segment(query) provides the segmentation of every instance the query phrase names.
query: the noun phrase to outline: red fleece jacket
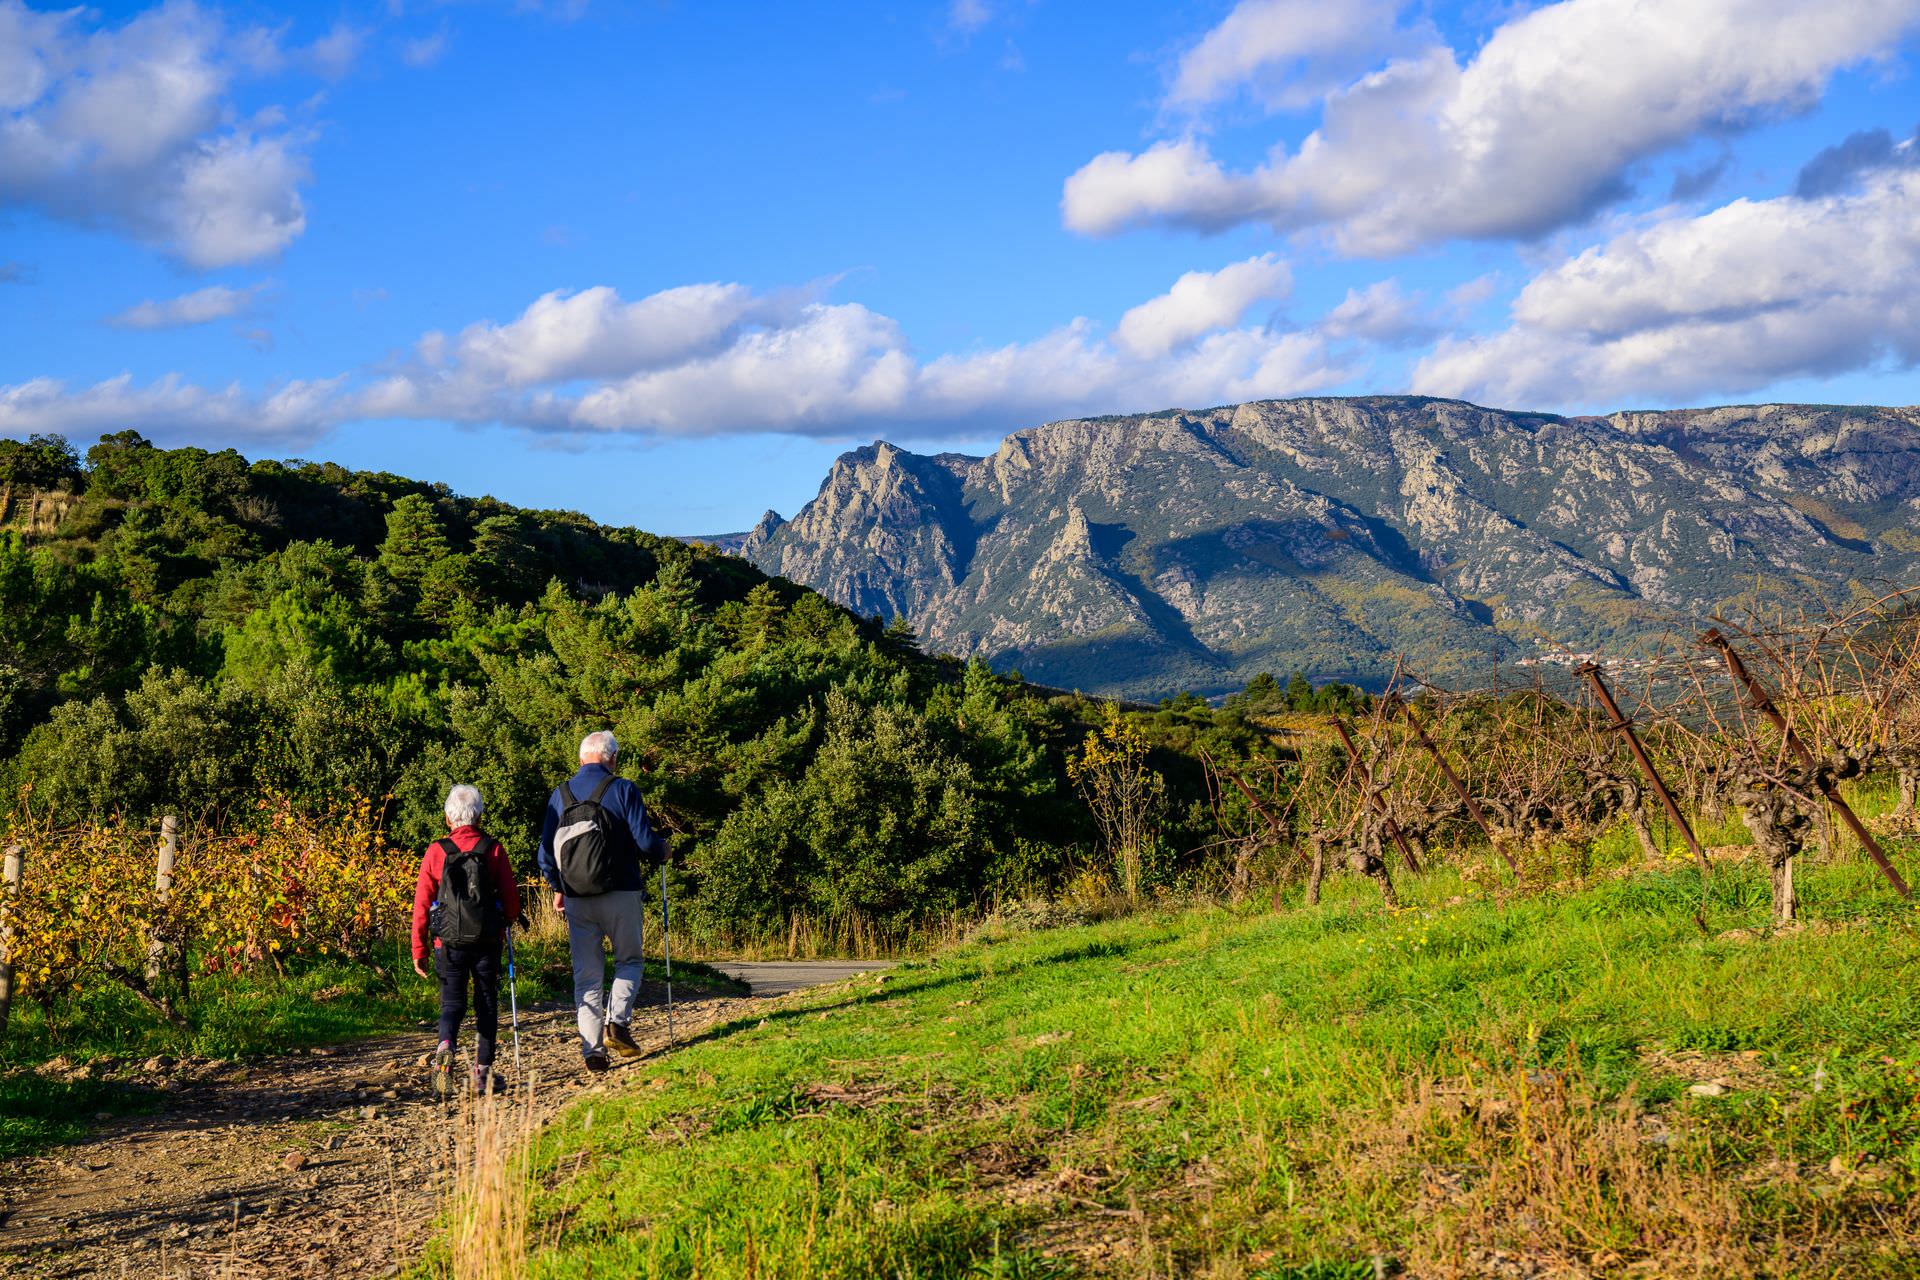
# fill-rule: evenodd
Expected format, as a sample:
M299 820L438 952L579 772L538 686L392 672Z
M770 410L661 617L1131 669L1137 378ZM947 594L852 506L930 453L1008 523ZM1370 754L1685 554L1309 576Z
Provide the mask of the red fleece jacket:
M430 845L423 856L417 880L411 927L413 956L417 960L423 960L429 955L430 911L442 879L445 857L437 840ZM497 899L502 906L502 919L509 922L519 919L523 911L517 884L504 848L496 842L486 858L487 870L495 887ZM485 833L475 826L463 826L453 831L450 838L461 852L471 851ZM434 937L430 944L437 948L441 943Z

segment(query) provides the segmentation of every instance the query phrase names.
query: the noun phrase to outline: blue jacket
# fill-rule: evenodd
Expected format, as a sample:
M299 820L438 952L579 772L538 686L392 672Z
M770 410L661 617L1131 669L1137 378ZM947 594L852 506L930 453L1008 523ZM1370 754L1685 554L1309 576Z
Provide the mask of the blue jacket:
M611 833L616 841L626 836L622 871L614 890L641 890L644 880L644 863L656 865L666 860L670 850L666 839L653 829L637 785L623 778L615 778L601 799L601 807L612 821ZM567 802L558 787L550 796L543 823L537 856L537 865L543 877L556 892L565 892L553 848L553 841ZM582 764L568 785L577 801L586 801L610 771L601 763Z

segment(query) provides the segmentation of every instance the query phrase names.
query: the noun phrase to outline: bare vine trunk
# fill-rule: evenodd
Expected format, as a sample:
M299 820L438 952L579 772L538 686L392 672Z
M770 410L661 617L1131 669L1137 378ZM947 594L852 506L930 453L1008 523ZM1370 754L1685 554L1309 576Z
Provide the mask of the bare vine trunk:
M1897 769L1898 801L1894 816L1911 817L1915 814L1917 804L1920 804L1920 765L1902 764Z
M1360 845L1349 857L1349 866L1357 872L1373 877L1380 885L1385 905L1391 908L1398 908L1399 902L1382 851L1379 833L1370 829L1363 835Z
M1802 847L1811 820L1780 791L1751 791L1741 798L1741 817L1754 839L1756 848L1766 860L1771 870L1774 927L1783 927L1794 922L1796 910L1792 863Z
M1325 869L1326 837L1319 835L1315 835L1309 838L1311 853L1311 863L1306 892L1306 903L1310 906L1316 906L1320 903L1322 883Z

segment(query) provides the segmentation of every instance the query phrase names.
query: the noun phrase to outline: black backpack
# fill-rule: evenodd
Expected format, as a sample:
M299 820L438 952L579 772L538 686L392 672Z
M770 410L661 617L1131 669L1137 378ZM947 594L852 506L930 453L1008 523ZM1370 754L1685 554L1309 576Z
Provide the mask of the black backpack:
M555 857L566 892L571 896L586 897L608 893L619 886L621 869L612 820L601 805L602 797L618 776L610 773L585 800L577 799L567 783L561 783L560 792L565 802L553 843Z
M478 945L497 931L498 907L486 868L486 858L497 845L490 837L482 836L471 850L463 851L449 838L437 842L443 854L443 866L438 894L431 910L431 923L434 934L448 947L470 947Z

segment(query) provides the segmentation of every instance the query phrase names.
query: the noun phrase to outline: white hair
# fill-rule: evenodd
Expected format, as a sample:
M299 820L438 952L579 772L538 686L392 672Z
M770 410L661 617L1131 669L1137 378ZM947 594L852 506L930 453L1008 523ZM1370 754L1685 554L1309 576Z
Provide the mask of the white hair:
M611 761L617 757L619 747L614 734L606 729L589 734L581 741L579 749L579 759L583 762L594 760Z
M452 787L447 796L444 807L444 814L450 826L457 828L476 824L484 811L484 801L477 787L467 784L460 784Z

